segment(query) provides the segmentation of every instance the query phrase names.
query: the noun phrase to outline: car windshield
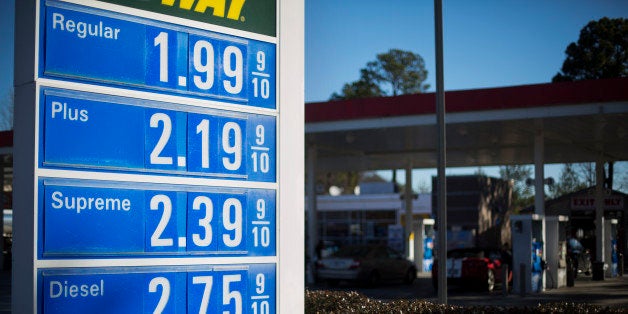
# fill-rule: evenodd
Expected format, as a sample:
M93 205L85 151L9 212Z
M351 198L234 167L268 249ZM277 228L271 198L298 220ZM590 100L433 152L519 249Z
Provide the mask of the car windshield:
M367 246L346 246L341 248L331 256L336 257L364 257L373 249Z

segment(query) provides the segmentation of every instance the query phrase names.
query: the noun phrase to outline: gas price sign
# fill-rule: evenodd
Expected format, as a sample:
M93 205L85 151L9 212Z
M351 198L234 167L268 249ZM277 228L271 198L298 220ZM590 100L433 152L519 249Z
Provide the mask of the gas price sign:
M45 89L41 91L40 122L43 127L41 157L42 166L58 168L88 168L132 172L145 172L271 182L276 181L276 143L276 122L273 116L241 113L134 99L52 89Z
M279 279L290 277L281 274L298 274L302 267L281 262L279 251L289 257L302 256L302 244L281 240L293 234L302 234L300 224L281 226L280 221L302 221L302 211L284 209L303 202L302 188L278 174L302 173L299 163L285 163L303 157L293 151L302 152L302 111L285 105L279 113L277 91L282 90L282 103L302 103L300 95L284 76L279 89L278 50L298 57L281 68L294 68L299 82L299 35L280 44L277 13L299 11L300 4L279 3L275 0L243 1L24 0L16 2L16 31L24 45L18 46L16 74L16 171L23 180L16 181L15 207L19 207L20 241L15 240L13 310L28 313L239 313L268 314L299 307L299 298L280 298ZM279 127L280 121L294 122L291 129ZM208 20L200 8L214 12Z
M267 314L276 312L276 305L274 297L276 287L275 264L244 264L235 266L158 267L139 268L133 267L122 269L113 268L84 270L74 269L53 270L45 269L39 272L38 276L42 286L38 293L43 305L43 313L92 313L96 312L119 313L240 313Z
M223 188L136 183L59 179L42 179L40 183L41 196L40 233L44 236L41 250L43 258L52 258L64 256L174 256L274 256L276 246L275 190Z
M46 1L46 13L42 15L42 31L45 35L45 54L41 56L42 75L49 77L136 88L229 102L263 108L276 109L275 84L276 57L274 44L231 36L105 11L54 1Z

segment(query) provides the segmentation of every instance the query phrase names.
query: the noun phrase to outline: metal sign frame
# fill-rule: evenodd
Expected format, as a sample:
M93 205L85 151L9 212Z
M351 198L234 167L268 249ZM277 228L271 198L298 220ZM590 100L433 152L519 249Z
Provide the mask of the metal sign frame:
M197 312L204 307L209 311L235 311L237 306L287 314L303 308L304 266L304 226L294 221L304 221L303 80L303 1L276 1L276 35L267 29L231 27L229 23L212 24L95 0L33 0L16 2L15 70L14 225L12 308L14 312L47 313L101 309L114 289L123 289L102 278L114 278L131 289L116 298L130 298L129 307L115 311L150 312L162 306L177 306L177 310ZM49 70L58 59L45 59L46 50L59 44L58 39L48 43L44 23L51 23L83 41L90 35L115 41L116 27L103 22L112 23L118 20L161 28L151 43L156 50L166 46L163 29L176 31L192 38L193 48L182 48L185 63L175 58L175 86L163 88L153 83L165 69L159 59L160 72L143 84L97 76L113 69L101 66L93 75L84 75L79 56L73 56L78 73L69 68L72 62L61 61L62 70ZM116 115L120 107L124 117L118 127L140 136L137 143L118 136L124 157L128 148L156 141L143 151L144 160L112 162L103 149L115 149L106 135L96 139L107 127L93 123L91 133L82 133L80 126L96 115ZM113 215L134 211L129 219L139 228L150 228L106 241L109 229L126 227L88 214L101 214L109 209ZM214 80L223 84L219 92L206 94L191 91L185 86L206 87L215 70L224 72ZM196 129L176 127L174 120L198 124L196 131L203 141L196 145L188 138ZM262 93L272 91L271 105L246 101L254 93ZM45 19L46 8L55 6L80 12L71 18L67 10ZM220 125L222 137L209 141L209 123ZM173 111L173 115L143 112L131 120L129 111L149 111L155 108ZM254 176L252 166L275 174L269 177ZM217 207L214 220L195 211L209 212L210 204ZM223 168L199 172L210 162L224 164ZM209 62L214 42L216 47L218 64ZM195 162L189 156L191 147L202 153ZM173 149L167 144L166 130L173 133ZM226 93L246 91L248 96L227 97ZM53 113L61 129L53 131L51 122ZM145 53L137 55L144 61L159 58ZM78 18L98 20L104 20L91 26ZM47 94L65 97L45 103ZM143 131L131 126L143 118ZM75 219L66 227L62 214ZM215 231L216 242L210 242L209 230ZM87 99L93 107L76 106ZM207 293L223 303L210 303ZM64 48L75 48L71 38ZM255 242L267 244L265 248L253 246ZM268 122L247 124L259 118ZM268 74L261 63L273 69ZM90 157L91 148L100 153ZM259 52L247 54L247 47ZM260 163L262 152L267 164ZM271 57L268 63L260 54ZM144 216L154 212L157 218ZM124 241L131 234L134 241Z

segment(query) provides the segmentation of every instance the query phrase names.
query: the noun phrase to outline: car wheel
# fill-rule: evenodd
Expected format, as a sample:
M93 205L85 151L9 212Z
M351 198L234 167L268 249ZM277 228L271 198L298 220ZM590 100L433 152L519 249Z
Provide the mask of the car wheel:
M487 272L487 276L485 284L485 287L486 291L490 292L494 290L495 284L495 276L493 270L489 269Z
M416 278L416 271L414 268L410 268L407 272L404 279L404 283L408 285L412 284Z

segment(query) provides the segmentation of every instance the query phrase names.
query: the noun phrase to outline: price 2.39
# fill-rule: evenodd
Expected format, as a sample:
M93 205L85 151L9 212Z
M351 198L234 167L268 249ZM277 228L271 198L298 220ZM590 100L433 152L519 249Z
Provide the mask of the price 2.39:
M150 251L175 251L187 247L188 251L221 252L252 250L264 250L270 248L273 243L274 210L268 207L268 203L273 201L262 198L254 198L255 210L250 213L246 212L247 199L242 195L225 195L227 194L157 192L150 197L149 208L152 214L148 224L150 235ZM182 207L182 203L187 203L187 208L175 208L175 203ZM180 231L182 219L186 228ZM247 246L246 239L253 240Z

